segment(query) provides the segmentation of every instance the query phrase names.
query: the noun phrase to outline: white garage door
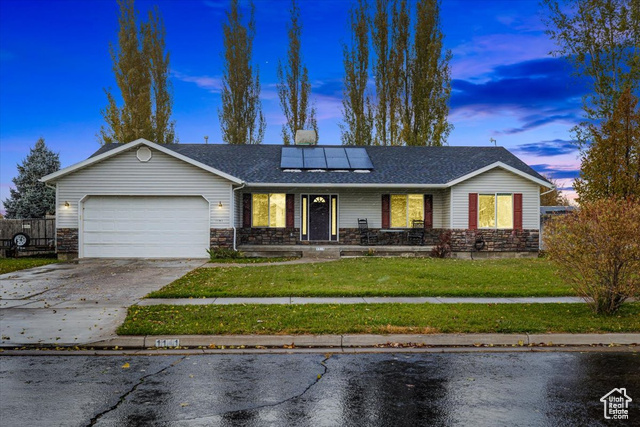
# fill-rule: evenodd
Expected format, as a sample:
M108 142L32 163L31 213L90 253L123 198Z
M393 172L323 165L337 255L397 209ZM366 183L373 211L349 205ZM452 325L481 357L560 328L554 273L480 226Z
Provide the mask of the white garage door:
M83 204L83 257L124 258L202 258L207 257L206 251L209 247L209 204L203 197L151 197L129 196L91 196Z

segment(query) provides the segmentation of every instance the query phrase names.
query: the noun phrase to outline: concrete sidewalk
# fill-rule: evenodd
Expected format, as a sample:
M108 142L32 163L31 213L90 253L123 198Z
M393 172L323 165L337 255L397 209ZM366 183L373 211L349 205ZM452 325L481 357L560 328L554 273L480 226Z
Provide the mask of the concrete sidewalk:
M426 297L297 297L249 298L236 297L238 298L150 298L139 301L137 305L148 306L164 304L173 305L219 305L242 304L363 304L390 303L417 304L443 304L460 303L483 304L518 304L523 303L527 304L538 303L585 303L581 297L524 297L502 298Z

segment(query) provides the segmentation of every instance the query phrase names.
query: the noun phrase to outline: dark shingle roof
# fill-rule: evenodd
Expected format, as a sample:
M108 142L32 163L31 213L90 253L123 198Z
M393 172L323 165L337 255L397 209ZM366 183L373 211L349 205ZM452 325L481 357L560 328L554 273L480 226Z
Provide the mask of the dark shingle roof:
M503 147L405 147L383 147L377 146L365 147L373 164L373 169L369 173L347 172L312 172L308 171L296 172L284 172L280 167L280 161L282 145L230 145L208 144L169 144L162 146L178 153L249 183L304 184L444 184L496 162L501 162L536 178L546 181L543 177ZM120 146L119 144L107 144L91 156L92 157Z

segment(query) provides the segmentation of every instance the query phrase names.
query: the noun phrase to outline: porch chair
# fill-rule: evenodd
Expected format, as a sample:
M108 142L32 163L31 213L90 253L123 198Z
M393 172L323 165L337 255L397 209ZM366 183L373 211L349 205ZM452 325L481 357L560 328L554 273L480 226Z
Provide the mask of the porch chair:
M358 218L358 226L360 234L360 245L376 245L378 242L378 238L377 234L369 229L368 224L368 219L362 219Z
M424 226L424 220L412 220L412 227L408 233L408 241L410 245L418 245L423 246L424 244L425 231Z

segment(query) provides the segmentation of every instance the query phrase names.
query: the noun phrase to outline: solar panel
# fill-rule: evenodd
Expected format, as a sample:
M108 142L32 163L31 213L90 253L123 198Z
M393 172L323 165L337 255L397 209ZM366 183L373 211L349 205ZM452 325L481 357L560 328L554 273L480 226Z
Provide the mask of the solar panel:
M326 169L327 167L324 150L323 148L319 148L309 148L303 149L304 167L306 169Z
M286 169L301 169L304 167L302 151L298 148L294 147L283 147L281 154L281 168Z
M328 169L350 169L350 165L347 158L344 148L324 148Z
M356 148L352 147L348 148L336 147L283 147L281 153L281 169L325 169L334 170L373 169L372 163L365 148L360 147Z
M373 169L372 163L367 153L365 148L347 148L345 149L351 168L354 169Z

